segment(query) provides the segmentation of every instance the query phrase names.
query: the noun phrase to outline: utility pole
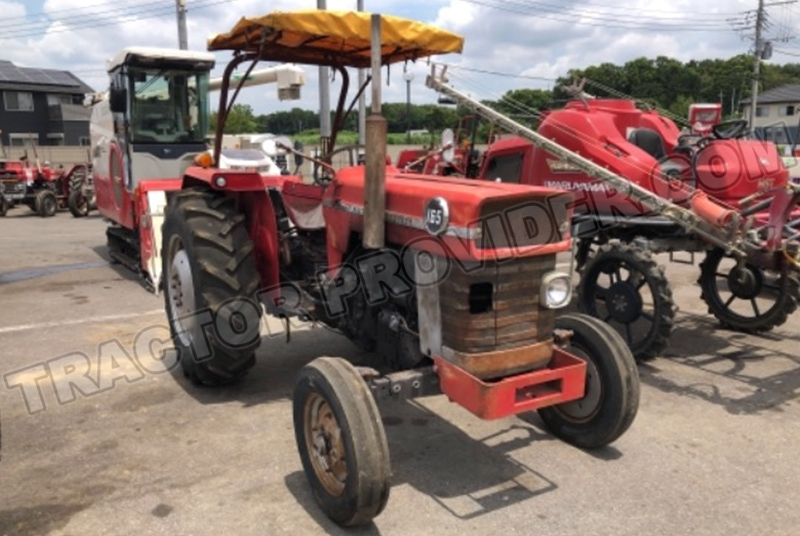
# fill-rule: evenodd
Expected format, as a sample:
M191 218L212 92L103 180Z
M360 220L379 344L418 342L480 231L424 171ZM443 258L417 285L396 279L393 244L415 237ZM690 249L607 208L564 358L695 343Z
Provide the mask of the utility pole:
M320 127L321 147L323 154L328 152L330 148L328 147L331 135L330 100L330 79L329 68L326 66L320 66L319 71ZM317 8L320 10L326 10L326 0L317 0Z
M756 17L755 31L754 58L753 77L751 95L751 104L749 112L749 126L752 133L755 128L755 123L760 73L760 67L762 56L762 34L764 22L764 13L765 5L764 0L759 0L759 4Z
M359 144L363 146L366 144L366 96L364 92L361 92L359 99L358 126L359 136ZM359 88L363 87L366 81L366 74L364 69L358 69L358 80ZM364 11L364 0L357 0L357 11Z
M186 0L176 0L178 30L179 48L182 50L188 50L188 39L186 9Z
M752 133L755 124L758 94L760 78L760 71L761 61L770 58L772 53L772 42L775 39L768 38L764 39L764 30L768 23L766 8L777 6L793 4L798 0L787 0L765 3L765 0L759 0L756 12L754 43L754 55L753 78L751 94L751 104L749 112L749 125ZM777 41L786 41L792 37L788 36L776 36Z

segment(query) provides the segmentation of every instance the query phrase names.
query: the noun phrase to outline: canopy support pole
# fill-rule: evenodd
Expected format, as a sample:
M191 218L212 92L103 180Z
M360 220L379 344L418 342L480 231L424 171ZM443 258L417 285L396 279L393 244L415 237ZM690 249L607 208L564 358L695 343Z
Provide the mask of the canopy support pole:
M364 214L362 244L367 249L382 249L385 244L385 193L387 138L387 120L382 116L381 93L381 66L382 62L381 45L381 15L373 14L371 18L371 49L372 93L371 112L366 121L366 170L364 197Z

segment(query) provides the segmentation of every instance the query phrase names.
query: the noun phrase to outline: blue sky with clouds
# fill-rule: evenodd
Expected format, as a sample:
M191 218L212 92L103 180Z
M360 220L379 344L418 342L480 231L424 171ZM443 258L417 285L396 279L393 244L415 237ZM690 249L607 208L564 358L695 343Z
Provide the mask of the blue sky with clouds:
M571 68L579 68L605 61L619 63L638 57L670 56L683 60L730 56L748 51L750 45L732 26L748 20L742 12L756 8L758 0L557 0L365 0L366 9L435 23L467 37L464 55L446 60L474 69L527 76L523 78L502 77L452 70L459 83L481 98L492 98L508 89L523 87L550 87L552 79L565 74ZM0 33L0 57L21 65L71 70L97 90L106 86L105 61L125 45L176 46L175 0L0 0L4 23ZM229 29L241 15L261 14L266 10L314 9L317 0L188 0L190 48L203 50L209 34ZM775 37L800 34L800 7L794 5L772 8L770 18ZM278 103L273 90L255 87L244 98L260 113L297 104ZM436 96L424 87L425 64L411 67L416 76L411 91L416 102L433 102ZM401 68L395 68L384 94L386 101L402 101L406 98ZM800 61L800 40L776 43L775 62ZM316 108L316 68L306 68L308 82L300 107ZM330 9L355 9L356 0L327 0ZM220 53L217 63L224 64L226 56Z

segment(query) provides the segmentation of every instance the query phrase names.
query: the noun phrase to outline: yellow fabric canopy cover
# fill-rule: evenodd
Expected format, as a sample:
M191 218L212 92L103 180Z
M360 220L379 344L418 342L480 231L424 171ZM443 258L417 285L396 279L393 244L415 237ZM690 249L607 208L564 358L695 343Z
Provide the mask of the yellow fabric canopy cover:
M208 42L208 50L234 50L259 54L261 60L348 67L369 67L370 61L371 14L363 12L344 12L317 10L290 12L276 12L260 17L246 17L241 19L230 32L213 36ZM463 37L424 23L382 14L381 42L382 64L412 60L437 54L460 53L463 47Z

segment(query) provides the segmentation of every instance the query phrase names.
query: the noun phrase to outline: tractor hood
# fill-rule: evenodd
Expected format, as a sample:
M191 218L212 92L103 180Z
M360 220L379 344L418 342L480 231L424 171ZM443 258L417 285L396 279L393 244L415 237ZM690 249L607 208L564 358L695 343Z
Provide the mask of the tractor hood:
M464 253L465 258L506 258L537 255L568 250L572 200L572 194L560 190L503 183L401 173L397 168L388 168L386 182L387 240L396 244L405 245L421 237L436 237L444 241L460 241L461 247L468 242L471 246ZM342 170L337 174L333 205L354 215L363 215L364 167L355 167Z

